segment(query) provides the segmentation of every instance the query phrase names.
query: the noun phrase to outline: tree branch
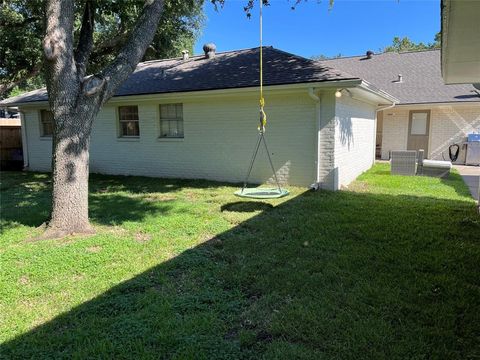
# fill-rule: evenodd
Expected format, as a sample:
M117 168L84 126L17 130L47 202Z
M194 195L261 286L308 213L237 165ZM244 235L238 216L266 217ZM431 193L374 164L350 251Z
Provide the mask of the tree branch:
M96 51L106 49L111 49L116 47L123 42L124 42L127 37L127 32L123 31L121 32L115 36L102 42L97 45L96 46Z
M164 0L146 0L145 5L127 41L114 61L105 68L101 73L99 77L105 80L104 85L104 89L101 102L104 103L113 96L118 87L122 84L135 69L137 64L142 60L146 50L152 41L154 37L161 16L163 12L164 4Z
M34 77L39 74L42 68L42 63L38 63L34 68L23 75L7 83L1 84L0 85L0 99L1 99L11 90L16 86L23 82L24 81Z
M74 56L77 68L77 75L82 82L85 75L89 57L92 51L93 45L94 21L95 10L95 6L92 0L87 0L85 5L81 29L77 46Z

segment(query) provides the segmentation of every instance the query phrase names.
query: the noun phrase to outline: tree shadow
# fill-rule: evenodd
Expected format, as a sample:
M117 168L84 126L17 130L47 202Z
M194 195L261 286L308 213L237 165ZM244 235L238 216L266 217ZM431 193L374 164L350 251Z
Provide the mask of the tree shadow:
M259 203L247 204L240 202L226 204L219 210L237 211L268 210L209 240L120 284L42 325L1 345L0 358L161 358L230 359L243 358L366 358L466 358L479 350L477 341L479 314L478 293L471 288L480 276L478 265L480 224L473 221L475 214L472 204L424 197L396 196L347 192L308 192L272 208Z
M89 182L89 215L92 222L102 225L117 225L127 221L140 221L148 216L167 214L172 211L171 201L175 199L175 194L185 187L200 189L216 188L225 184L206 181L161 179L155 178L124 176L114 176L91 174ZM1 223L0 234L21 224L31 227L37 227L49 220L51 201L51 185L50 174L26 172L2 172L3 176L0 187L3 208L9 211L2 211L0 219ZM158 194L152 197L151 193ZM169 194L163 197L162 194Z
M247 212L266 211L272 209L273 205L269 203L264 202L252 201L240 201L236 202L233 202L225 204L220 207L222 212L226 211L237 212Z

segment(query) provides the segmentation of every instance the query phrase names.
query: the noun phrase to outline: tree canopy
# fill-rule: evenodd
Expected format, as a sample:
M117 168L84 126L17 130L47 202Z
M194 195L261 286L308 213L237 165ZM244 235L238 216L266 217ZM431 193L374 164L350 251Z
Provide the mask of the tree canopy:
M425 43L421 42L417 43L413 42L409 37L394 37L391 44L380 50L380 51L385 52L397 52L414 51L418 51L434 49L439 49L441 46L441 34L439 31L434 38L434 42L430 43ZM340 52L336 55L332 56L328 56L323 54L315 55L311 57L314 60L325 60L339 58L343 56Z
M399 38L401 37L394 37L391 45L386 46L383 50L385 52L398 52L413 51L417 51L433 49L437 49L441 47L441 34L439 31L434 38L434 42L430 43L424 43L422 42L416 43L411 40L407 37Z
M5 97L18 85L24 90L29 90L44 85L42 69L43 64L42 39L45 32L44 2L27 0L4 0L0 5L0 98ZM113 60L115 56L125 43L129 34L145 4L145 0L95 0L95 28L93 50L88 63L87 73L94 73ZM193 51L193 46L203 23L203 0L166 0L163 13L153 41L148 48L143 60L148 60L178 56L183 49ZM85 1L77 1L76 5L74 34L77 42L80 34L81 23Z

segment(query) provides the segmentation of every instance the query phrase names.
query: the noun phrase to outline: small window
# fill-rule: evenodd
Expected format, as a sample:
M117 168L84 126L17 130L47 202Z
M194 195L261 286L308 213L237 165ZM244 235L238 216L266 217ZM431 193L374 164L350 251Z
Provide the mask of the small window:
M119 107L119 111L120 137L139 137L139 125L138 106L123 106Z
M420 112L412 112L411 129L411 135L427 135L427 131L428 113Z
M52 112L47 110L41 110L41 136L44 137L49 137L53 135L53 122L54 118Z
M183 104L161 104L160 107L160 138L184 138L183 117Z

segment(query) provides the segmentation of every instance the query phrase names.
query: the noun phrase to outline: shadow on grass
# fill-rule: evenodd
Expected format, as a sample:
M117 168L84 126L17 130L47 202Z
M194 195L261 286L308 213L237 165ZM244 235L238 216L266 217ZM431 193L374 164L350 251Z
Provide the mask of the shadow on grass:
M273 205L269 203L258 201L240 201L236 202L233 202L225 204L220 207L222 212L226 211L235 212L245 212L266 211L272 209Z
M449 176L445 178L441 178L441 182L444 184L449 186L453 188L457 194L463 197L470 198L471 196L470 192L464 181L462 177L457 171L450 173L450 175Z
M136 359L144 358L207 359L267 358L280 359L318 358L341 359L467 358L479 353L478 326L480 322L479 285L480 273L479 226L471 203L438 199L343 192L308 192L273 208L260 203L232 203L222 206L220 211L247 211L268 210L184 253L112 288L103 294L0 346L0 358L97 358Z
M157 179L156 178L125 176L112 176L91 174L90 178L89 213L92 222L104 225L111 225L120 224L126 221L140 221L147 216L155 214L164 215L172 211L168 197L162 198L161 194L173 194L185 187L197 189L214 189L225 184L206 181ZM1 233L20 224L32 227L38 227L49 219L49 211L51 204L51 184L50 175L45 173L17 172L2 172L2 179L0 189L2 193L2 208L9 210L1 213ZM156 197L152 199L147 198L150 193L157 193Z

